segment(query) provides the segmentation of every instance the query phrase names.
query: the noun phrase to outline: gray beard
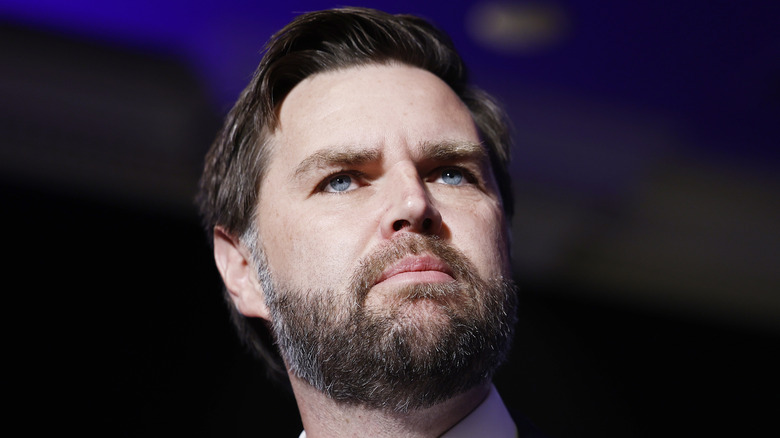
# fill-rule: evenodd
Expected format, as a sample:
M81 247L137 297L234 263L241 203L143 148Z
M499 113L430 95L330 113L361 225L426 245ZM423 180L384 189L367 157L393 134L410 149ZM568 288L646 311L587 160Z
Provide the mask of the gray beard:
M272 320L272 331L283 358L292 374L302 379L332 399L342 403L398 412L427 408L490 380L510 350L516 318L517 299L513 282L502 277L483 281L462 253L437 238L410 234L381 249L361 262L351 280L347 296L331 290L292 290L272 280L262 256L256 257ZM412 285L395 292L389 304L378 309L365 307L365 299L375 281L386 267L405 255L428 252L446 262L454 273L455 282ZM438 307L431 318L423 320L406 315L401 309L417 300L429 300L429 304Z

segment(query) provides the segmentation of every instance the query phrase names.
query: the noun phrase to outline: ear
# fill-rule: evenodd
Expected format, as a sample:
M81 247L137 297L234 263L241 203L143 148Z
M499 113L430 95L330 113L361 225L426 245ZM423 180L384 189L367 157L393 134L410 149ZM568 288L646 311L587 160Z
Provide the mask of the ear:
M214 227L214 253L216 264L225 285L234 304L242 315L249 317L259 317L270 321L270 314L266 305L262 288L257 277L257 273L248 249L237 238L233 237L220 227Z

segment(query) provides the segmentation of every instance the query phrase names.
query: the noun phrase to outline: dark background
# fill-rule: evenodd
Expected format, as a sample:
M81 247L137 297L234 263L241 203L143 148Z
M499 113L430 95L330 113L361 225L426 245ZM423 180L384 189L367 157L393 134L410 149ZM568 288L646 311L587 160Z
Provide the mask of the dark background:
M472 68L474 81L504 100L514 123L517 147L513 166L517 212L513 229L514 267L522 302L515 350L495 381L506 403L523 411L552 437L777 436L780 297L778 210L778 115L780 107L780 16L776 2L643 1L378 2L362 4L423 15L450 32ZM231 332L216 270L192 201L203 156L223 117L256 66L264 40L297 12L336 5L325 2L270 4L232 0L216 2L140 1L103 4L74 0L0 3L0 192L3 208L6 371L6 417L33 433L66 430L97 436L297 436L300 426L293 399L266 381L263 370L247 356Z

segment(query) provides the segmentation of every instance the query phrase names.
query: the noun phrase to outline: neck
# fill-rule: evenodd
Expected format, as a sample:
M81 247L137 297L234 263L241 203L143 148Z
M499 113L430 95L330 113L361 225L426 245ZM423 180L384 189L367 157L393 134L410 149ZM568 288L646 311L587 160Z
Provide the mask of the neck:
M301 379L290 376L292 385L307 438L350 437L401 437L410 438L437 437L443 434L471 412L485 399L489 392L490 383L478 386L430 408L401 413L383 410L369 409L359 406L336 402L320 392Z

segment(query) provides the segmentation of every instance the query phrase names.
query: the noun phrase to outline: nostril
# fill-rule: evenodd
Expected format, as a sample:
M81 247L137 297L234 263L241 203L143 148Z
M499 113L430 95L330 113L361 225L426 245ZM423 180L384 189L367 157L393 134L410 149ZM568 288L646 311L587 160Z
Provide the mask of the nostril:
M393 223L393 228L396 232L410 225L409 221L403 220L398 220Z
M396 220L393 224L393 231L397 232L405 228L412 226L411 222L407 220ZM425 218L420 225L420 231L429 232L433 227L433 220L430 218Z

